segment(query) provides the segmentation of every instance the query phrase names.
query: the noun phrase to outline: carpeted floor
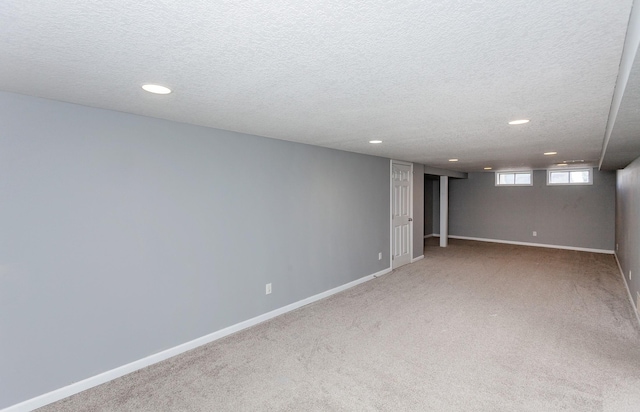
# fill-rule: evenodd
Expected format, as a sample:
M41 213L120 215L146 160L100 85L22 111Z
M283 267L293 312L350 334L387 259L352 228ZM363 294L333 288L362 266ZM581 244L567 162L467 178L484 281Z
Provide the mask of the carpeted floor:
M612 255L453 240L448 248L425 247L425 259L311 305L48 406L39 411L455 411L640 411L640 330Z

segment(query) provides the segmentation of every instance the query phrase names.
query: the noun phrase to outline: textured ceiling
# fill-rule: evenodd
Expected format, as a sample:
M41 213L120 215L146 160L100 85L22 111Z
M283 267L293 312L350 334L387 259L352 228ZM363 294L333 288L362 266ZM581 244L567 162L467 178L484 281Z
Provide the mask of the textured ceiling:
M346 150L395 158L463 171L481 170L485 165L497 168L543 168L562 160L582 160L598 165L633 0L553 0L323 1L293 0L267 1L173 1L45 2L33 0L3 0L0 4L0 90ZM139 88L142 83L158 83L171 87L175 92L165 96L150 95ZM531 124L509 127L508 120L530 117ZM554 160L542 156L542 151L559 151ZM371 138L384 140L380 146L367 143ZM630 128L632 136L640 127L636 121ZM633 106L640 98L636 90L635 100L623 104ZM457 164L447 162L452 156L461 159Z

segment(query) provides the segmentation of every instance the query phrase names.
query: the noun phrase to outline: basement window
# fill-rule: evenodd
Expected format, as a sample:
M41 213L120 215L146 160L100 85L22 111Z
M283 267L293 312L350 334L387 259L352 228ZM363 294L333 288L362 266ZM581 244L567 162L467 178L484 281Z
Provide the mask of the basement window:
M563 170L551 169L547 171L547 185L592 185L592 169L579 169Z
M532 186L532 171L518 171L516 172L495 172L496 179L495 184L497 186Z

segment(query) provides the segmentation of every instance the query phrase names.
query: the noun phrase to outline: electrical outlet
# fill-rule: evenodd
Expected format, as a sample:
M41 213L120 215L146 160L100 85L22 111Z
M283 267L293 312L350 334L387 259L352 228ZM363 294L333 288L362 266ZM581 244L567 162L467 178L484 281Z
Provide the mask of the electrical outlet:
M620 244L616 243L616 251L620 250L619 249L619 245Z
M272 292L272 285L273 284L269 283L267 284L266 285L266 295L271 294Z
M537 235L537 231L533 231L532 234L535 238Z
M378 260L382 260L382 252L379 252L378 256Z

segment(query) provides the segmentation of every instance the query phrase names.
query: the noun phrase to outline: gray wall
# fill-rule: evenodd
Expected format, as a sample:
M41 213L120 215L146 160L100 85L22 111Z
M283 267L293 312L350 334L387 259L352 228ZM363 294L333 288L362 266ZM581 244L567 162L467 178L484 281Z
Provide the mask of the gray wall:
M616 232L616 241L618 248L616 253L636 306L638 305L637 297L640 292L640 157L624 169L617 172ZM633 273L629 281L629 271Z
M424 235L424 178L423 165L414 163L413 166L413 254L413 258L423 255Z
M527 242L562 246L610 250L614 250L616 177L614 172L600 172L594 170L593 185L573 186L546 186L546 170L535 170L533 178L533 186L517 187L495 187L494 173L470 173L467 179L450 179L449 202L449 235L464 236L500 240ZM538 237L532 237L532 231L537 231Z
M172 347L389 267L389 159L385 159L0 92L0 382L0 409ZM265 283L273 282L273 294L265 296Z

